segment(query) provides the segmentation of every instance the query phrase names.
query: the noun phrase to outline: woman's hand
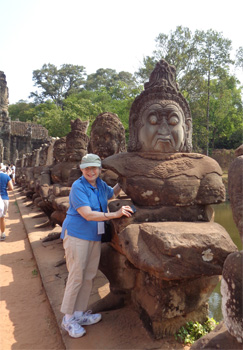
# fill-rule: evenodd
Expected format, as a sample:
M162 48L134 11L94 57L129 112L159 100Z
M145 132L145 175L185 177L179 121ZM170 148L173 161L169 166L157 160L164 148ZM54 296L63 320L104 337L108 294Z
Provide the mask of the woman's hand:
M123 216L130 217L132 216L133 212L132 208L129 206L122 206L118 211L111 213L116 215L115 218L119 218Z

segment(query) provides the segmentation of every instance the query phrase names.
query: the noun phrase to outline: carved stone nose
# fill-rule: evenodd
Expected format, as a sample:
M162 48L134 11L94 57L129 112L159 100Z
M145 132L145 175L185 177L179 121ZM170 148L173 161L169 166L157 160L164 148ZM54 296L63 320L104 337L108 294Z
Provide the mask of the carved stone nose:
M166 120L163 119L163 120L160 125L158 131L159 134L162 135L170 135L170 130L166 121Z

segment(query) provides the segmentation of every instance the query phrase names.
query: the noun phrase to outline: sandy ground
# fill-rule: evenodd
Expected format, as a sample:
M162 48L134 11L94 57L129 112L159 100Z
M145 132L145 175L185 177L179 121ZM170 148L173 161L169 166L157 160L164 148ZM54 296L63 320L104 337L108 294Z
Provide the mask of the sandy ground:
M189 350L190 347L181 345L175 341L174 336L155 341L144 328L137 314L133 310L125 308L102 313L103 318L100 323L86 328L87 333L84 337L77 339L70 338L66 332L60 329L61 320L63 315L59 312L67 276L67 272L65 264L57 266L64 256L61 239L43 243L42 239L59 228L52 230L48 227L41 228L42 223L46 222L46 217L33 204L24 197L19 189L15 187L14 192L10 194L10 205L7 219L6 240L0 243L1 264L0 269L0 291L1 309L0 350L17 349L31 350L38 349L69 349L162 349L180 349ZM91 294L90 303L98 300L106 295L109 291L109 284L104 276L98 271Z
M38 270L24 226L13 194L10 194L10 204L8 216L6 220L7 225L6 236L6 240L0 242L0 288L0 309L1 317L0 340L0 350L17 349L65 349L56 321L41 281L40 275L36 274Z

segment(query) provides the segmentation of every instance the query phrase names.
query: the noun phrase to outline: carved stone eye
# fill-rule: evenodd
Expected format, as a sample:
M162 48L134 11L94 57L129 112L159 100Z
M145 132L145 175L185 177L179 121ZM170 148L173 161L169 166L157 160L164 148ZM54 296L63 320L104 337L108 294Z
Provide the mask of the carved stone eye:
M149 123L152 125L156 125L158 121L157 117L154 115L150 115L149 118Z
M171 116L168 120L168 124L173 126L178 124L179 122L179 118L175 115Z

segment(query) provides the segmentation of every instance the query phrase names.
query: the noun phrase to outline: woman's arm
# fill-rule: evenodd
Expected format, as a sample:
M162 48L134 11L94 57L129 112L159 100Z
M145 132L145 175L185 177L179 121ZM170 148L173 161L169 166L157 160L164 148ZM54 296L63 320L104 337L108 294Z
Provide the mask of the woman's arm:
M88 221L104 221L112 219L119 218L122 216L126 216L129 217L131 216L133 212L130 206L122 206L118 211L114 212L104 213L105 212L92 211L92 209L88 206L85 206L78 208L77 211L82 217Z
M8 190L13 190L13 185L12 180L10 180L7 185L8 186Z

